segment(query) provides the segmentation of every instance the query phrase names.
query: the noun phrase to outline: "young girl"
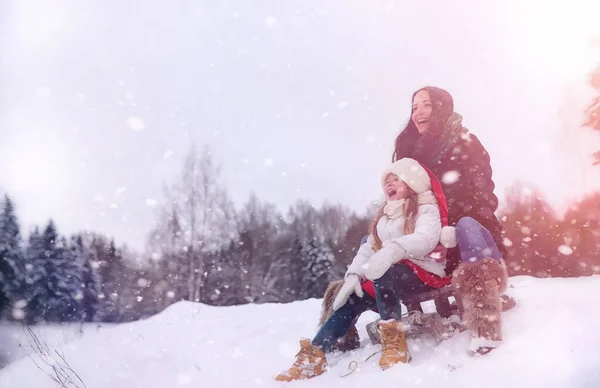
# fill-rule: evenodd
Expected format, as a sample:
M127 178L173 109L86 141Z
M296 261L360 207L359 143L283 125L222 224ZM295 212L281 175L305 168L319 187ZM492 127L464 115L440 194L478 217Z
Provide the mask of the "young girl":
M296 361L291 368L277 376L277 381L288 381L311 378L323 374L327 366L325 354L334 347L336 340L345 334L359 315L368 310L377 309L381 317L379 327L381 335L382 353L379 363L383 370L400 362L407 363L410 359L403 328L401 324L401 303L405 297L433 289L430 284L450 282L445 273L445 246L452 246L452 229L443 232L451 238L440 246L440 238L442 234L442 218L436 197L432 191L432 182L428 173L415 159L404 158L396 162L383 172L382 181L386 201L380 208L367 241L361 247L345 275L344 283L333 303L334 312L317 333L313 340L301 339Z

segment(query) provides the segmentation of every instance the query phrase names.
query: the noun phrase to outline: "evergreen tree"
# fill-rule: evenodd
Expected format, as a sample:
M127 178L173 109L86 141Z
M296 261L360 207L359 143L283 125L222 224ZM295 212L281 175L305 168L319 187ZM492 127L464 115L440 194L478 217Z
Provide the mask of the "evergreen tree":
M53 221L51 219L42 236L42 241L44 252L43 257L46 275L44 281L46 288L46 297L44 301L44 317L46 321L58 322L69 321L78 321L82 318L79 310L80 302L83 298L83 294L81 289L83 269L81 260L79 261L67 244L66 239L59 237Z
M111 322L120 322L121 296L126 285L127 271L120 251L115 246L114 239L107 244L102 238L96 238L94 243L99 265L98 271L101 281L101 320Z
M45 282L46 273L45 258L45 252L42 237L37 226L30 234L24 255L25 281L26 286L23 294L27 302L26 315L26 323L33 323L43 320L45 301L47 297L47 290Z
M8 196L5 196L4 205L0 215L0 314L4 315L11 309L11 305L20 300L23 290L23 283L24 275L22 272L23 268L23 253L21 244L22 242L20 234L18 221L14 209L12 202Z
M301 285L300 299L313 298L321 298L331 278L331 272L334 261L334 256L329 247L325 244L320 245L314 240L303 243L299 259L302 262Z
M95 321L97 313L100 307L100 302L99 297L102 293L101 288L101 280L97 270L98 264L89 248L84 245L82 235L72 237L71 248L74 258L80 262L81 272L81 281L80 288L82 296L80 303L81 317L83 321Z

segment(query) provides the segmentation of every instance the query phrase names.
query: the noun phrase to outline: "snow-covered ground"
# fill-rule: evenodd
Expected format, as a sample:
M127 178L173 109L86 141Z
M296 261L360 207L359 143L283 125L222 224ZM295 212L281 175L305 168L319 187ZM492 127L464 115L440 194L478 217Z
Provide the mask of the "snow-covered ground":
M0 325L0 369L6 365L26 357L32 353L31 348L29 344L32 339L23 326L15 323L5 323ZM96 332L112 327L113 324L85 323L87 324L72 324L56 325L32 326L31 329L39 339L43 339L48 346L54 348L62 346L70 342L80 339L85 333Z
M189 303L175 304L159 315L143 321L96 330L87 330L81 339L69 342L61 347L67 360L89 388L236 387L277 387L289 385L273 381L278 372L290 366L297 350L299 336L313 336L320 306L319 299L287 304L253 305L221 308ZM512 277L509 294L515 297L519 305L504 315L505 343L498 349L483 357L471 358L466 354L467 334L463 333L435 346L430 340L408 342L414 356L411 364L397 366L384 372L377 367L378 355L363 364L359 370L347 377L341 378L351 360L361 361L379 348L370 344L364 330L364 325L376 317L374 313L364 313L359 322L363 347L355 352L329 357L331 370L323 376L310 380L290 383L299 387L426 387L463 388L467 386L492 388L541 387L600 387L600 310L598 303L600 292L600 275L588 278L568 279L536 279L528 277ZM0 371L0 388L57 387L27 356Z

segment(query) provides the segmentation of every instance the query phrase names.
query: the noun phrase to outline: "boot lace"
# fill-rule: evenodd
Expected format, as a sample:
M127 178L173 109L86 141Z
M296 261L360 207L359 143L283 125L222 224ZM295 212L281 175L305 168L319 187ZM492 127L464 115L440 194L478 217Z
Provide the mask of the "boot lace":
M399 345L401 338L401 331L396 327L383 326L381 329L382 351L393 350L399 350Z
M296 355L296 360L293 365L302 369L309 367L313 367L316 362L317 357L316 356L316 352L311 346L301 347L301 348Z

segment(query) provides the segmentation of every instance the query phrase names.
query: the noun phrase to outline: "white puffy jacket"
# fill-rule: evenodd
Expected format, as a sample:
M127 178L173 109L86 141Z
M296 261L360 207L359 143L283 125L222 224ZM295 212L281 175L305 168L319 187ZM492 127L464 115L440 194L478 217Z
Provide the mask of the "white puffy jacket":
M441 218L439 210L437 205L428 204L424 204L419 206L415 227L415 231L411 234L405 235L404 230L405 217L401 216L395 219L391 219L384 215L382 216L377 225L377 232L383 246L393 242L399 244L406 252L406 256L398 258L398 261L405 258L411 261L425 270L440 277L446 277L445 271L446 261L438 262L429 255L434 249L440 241L440 237L442 229ZM362 276L363 272L362 267L375 253L372 248L373 236L369 235L367 242L361 245L354 259L346 274L354 273Z

